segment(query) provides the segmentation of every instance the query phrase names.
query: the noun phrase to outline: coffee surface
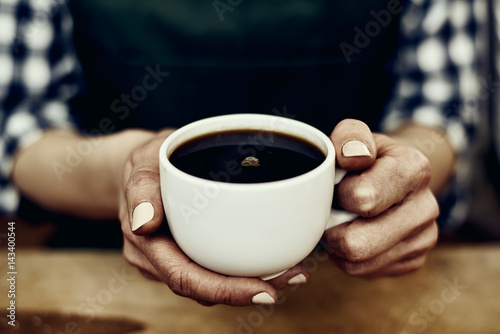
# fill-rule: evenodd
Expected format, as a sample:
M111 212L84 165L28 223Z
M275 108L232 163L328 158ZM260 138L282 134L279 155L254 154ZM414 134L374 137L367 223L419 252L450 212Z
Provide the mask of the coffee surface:
M223 182L238 183L256 183L276 181L298 176L312 170L318 166L325 160L325 156L321 150L311 143L302 139L289 135L277 132L254 130L235 130L210 133L194 138L182 144L173 151L169 159L174 166L187 173L201 178Z

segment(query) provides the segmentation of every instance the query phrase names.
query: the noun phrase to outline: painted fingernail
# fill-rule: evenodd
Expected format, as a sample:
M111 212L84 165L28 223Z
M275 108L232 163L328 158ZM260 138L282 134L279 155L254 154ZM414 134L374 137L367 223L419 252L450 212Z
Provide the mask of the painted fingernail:
M307 280L306 276L302 274L299 274L293 277L288 281L288 285L292 285L303 284L307 282Z
M143 202L136 206L133 212L132 219L132 231L135 231L148 222L154 217L154 209L153 205L149 202Z
M254 304L267 305L271 305L275 303L275 301L273 297L267 293L266 292L262 292L260 293L255 295L252 299L252 303Z
M366 144L360 141L356 140L352 140L347 142L342 146L342 153L344 157L364 157L364 156L368 157L372 156Z
M355 190L355 194L358 199L359 205L359 210L360 210L364 212L368 212L372 210L374 208L375 204L372 200L378 197L377 195L372 188L363 187L359 187Z

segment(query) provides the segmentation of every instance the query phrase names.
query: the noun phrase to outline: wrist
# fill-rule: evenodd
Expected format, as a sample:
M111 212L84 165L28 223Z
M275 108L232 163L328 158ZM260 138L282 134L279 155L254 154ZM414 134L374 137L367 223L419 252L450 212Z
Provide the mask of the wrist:
M449 142L444 132L436 128L412 124L402 128L394 133L390 134L390 137L400 144L412 147L417 149L425 155L429 161L431 169L431 178L429 186L435 195L442 190L453 174L456 157L456 153Z

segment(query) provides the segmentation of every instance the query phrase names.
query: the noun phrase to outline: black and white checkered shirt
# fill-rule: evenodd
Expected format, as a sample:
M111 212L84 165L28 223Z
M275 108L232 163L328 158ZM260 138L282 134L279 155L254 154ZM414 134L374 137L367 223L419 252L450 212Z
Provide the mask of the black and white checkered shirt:
M0 212L11 212L17 209L19 199L18 192L9 180L15 153L20 149L40 137L44 129L55 128L67 128L73 126L67 101L78 91L78 76L79 65L72 46L72 21L68 8L63 2L50 1L0 0Z
M18 194L9 180L13 157L20 148L39 137L43 130L49 128L65 128L74 126L67 100L79 91L79 66L71 41L72 21L67 7L61 2L45 1L0 0L0 211L10 212L16 209L18 202ZM409 121L442 128L463 161L471 144L477 119L474 93L477 58L475 43L477 21L485 19L486 14L481 1L465 0L411 0L405 5L401 28L401 44L393 72L398 78L393 97L387 105L387 114L381 125L384 131L393 131ZM441 206L443 224L454 224L464 218L465 198L468 176L465 169L459 164L454 182ZM422 142L422 149L432 149L432 140Z
M441 128L446 135L448 140L458 154L458 158L454 179L445 193L439 198L441 214L439 220L442 229L454 229L465 220L468 213L471 149L474 145L475 135L480 119L480 102L478 74L480 41L480 27L485 27L487 20L487 0L413 0L408 3L400 28L401 44L394 69L397 79L392 98L387 105L387 113L382 123L383 132L395 130L409 121L423 125ZM441 137L422 139L414 143L425 153L432 153Z

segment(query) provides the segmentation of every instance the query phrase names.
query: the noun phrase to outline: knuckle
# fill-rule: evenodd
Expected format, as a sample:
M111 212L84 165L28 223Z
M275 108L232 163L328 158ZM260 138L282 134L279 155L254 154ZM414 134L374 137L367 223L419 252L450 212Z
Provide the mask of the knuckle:
M182 297L186 297L188 294L186 291L185 284L183 284L181 275L171 274L173 275L169 275L169 276L165 283L167 284L171 291L177 295Z
M436 199L432 194L430 190L426 193L428 194L427 196L429 201L428 210L430 216L432 220L435 220L439 215L440 214L439 205Z
M130 234L128 233L130 229L130 224L128 212L125 212L125 210L119 210L121 211L119 215L120 225L121 230L124 238L130 238Z
M410 147L409 149L412 157L408 162L409 166L412 170L413 174L418 176L417 180L419 180L427 185L429 183L431 176L431 170L430 163L426 156L419 150L415 148Z
M368 239L358 233L348 232L339 243L339 250L343 257L348 261L354 263L364 261L367 257L367 251Z
M370 185L371 186L367 186L360 188L356 191L356 196L357 206L359 209L359 214L364 217L371 217L377 214L374 210L376 206L379 199L379 193L374 187Z
M147 158L146 156L148 152L147 147L144 145L136 149L130 154L129 159L133 166L134 165L139 165L143 163Z
M341 268L347 275L352 276L363 276L365 273L364 268L365 267L358 263L346 262L342 264Z
M203 301L210 303L233 304L235 298L236 292L233 286L229 284L226 284L227 279L216 284L207 280L197 279L195 275L191 275L189 269L189 265L185 266L179 267L174 267L170 269L170 274L168 274L165 282L173 293L180 296ZM202 291L210 291L209 295L207 295Z
M389 176L393 183L397 184L402 183L403 185L408 178L408 175L412 173L413 166L410 162L406 161L406 163L401 163L401 161L399 160L394 159L392 168L387 171L391 174Z
M423 237L423 242L420 250L424 253L426 252L435 246L438 240L438 229L435 220L427 230Z
M224 281L218 284L214 289L214 298L218 303L227 304L233 304L234 298L235 294L236 296L236 292L235 290L232 286L225 284L226 280L224 280Z
M160 178L159 173L154 171L148 170L143 170L135 172L131 175L127 183L125 190L125 194L128 195L132 191L137 188L149 184L159 184Z
M145 269L139 269L140 274L145 278L151 280L157 281L159 280L157 276L153 273Z
M210 307L215 305L215 303L210 302L202 300L196 300L197 303L203 306Z
M129 253L124 250L123 252L123 256L126 262L133 266L137 267L136 264L135 258L130 255Z
M122 253L124 258L126 262L135 267L140 269L144 269L142 267L142 262L139 258L135 253L133 253L135 252L125 245L124 245Z
M165 282L173 293L177 295L185 297L189 296L190 287L189 280L186 276L189 274L184 273L183 270L176 271L173 267L171 271L167 276Z
M419 206L421 214L421 222L427 224L435 221L440 214L440 210L438 202L432 192L429 188L426 188L414 193L415 197L414 196L415 201Z
M176 295L183 297L187 297L188 295L182 287L182 285L181 283L174 279L169 279L169 281L167 283L168 286L172 292Z
M426 261L426 256L424 255L421 256L411 261L407 264L405 272L407 273L419 270L420 269L423 267Z
M432 237L431 235L429 246L429 249L434 247L437 244L438 240L439 231L438 228L436 221L434 221L432 225L431 232Z

